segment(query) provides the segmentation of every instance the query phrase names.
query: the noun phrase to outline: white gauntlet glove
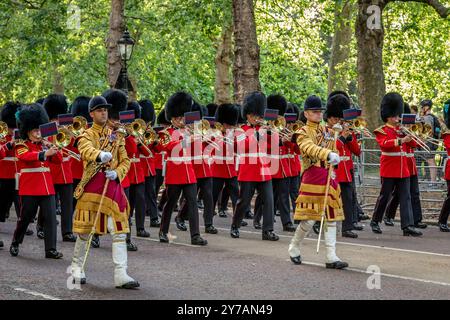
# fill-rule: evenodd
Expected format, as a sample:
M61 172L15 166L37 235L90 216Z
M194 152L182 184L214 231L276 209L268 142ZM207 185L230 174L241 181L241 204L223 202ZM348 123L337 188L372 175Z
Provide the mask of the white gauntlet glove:
M328 161L330 164L334 166L339 164L340 160L340 159L339 155L333 152L331 152L328 157Z
M101 151L99 157L101 161L101 163L105 163L109 162L112 158L112 154L109 152L105 152Z
M117 174L115 170L106 170L105 173L106 178L110 180L116 180L117 178Z

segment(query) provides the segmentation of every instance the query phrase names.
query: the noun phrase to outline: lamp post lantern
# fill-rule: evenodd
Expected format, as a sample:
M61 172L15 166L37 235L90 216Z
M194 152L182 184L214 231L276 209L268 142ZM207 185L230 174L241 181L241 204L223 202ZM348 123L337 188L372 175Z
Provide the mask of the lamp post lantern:
M128 81L127 66L127 62L130 61L133 51L135 43L134 39L131 37L129 32L126 28L122 36L118 41L117 44L123 67L122 70L122 79L124 82L124 87L123 89L128 96Z

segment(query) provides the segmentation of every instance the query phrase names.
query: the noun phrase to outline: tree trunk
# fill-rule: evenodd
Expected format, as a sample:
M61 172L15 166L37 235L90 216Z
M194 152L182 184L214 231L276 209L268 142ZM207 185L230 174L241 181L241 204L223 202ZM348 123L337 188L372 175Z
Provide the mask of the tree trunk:
M214 101L218 105L231 102L230 85L231 85L230 72L231 61L232 51L232 36L233 28L231 23L223 26L223 28L215 59L216 70L215 87L215 97Z
M54 66L53 71L53 82L52 87L53 85L53 90L52 92L56 94L60 94L63 95L64 93L64 79L63 74L59 71L57 66Z
M246 94L255 91L259 91L261 87L259 80L260 61L259 56L260 49L257 41L256 28L254 16L254 11L253 0L233 0L234 43L234 64L233 68L234 84L234 98L236 103L242 103Z
M111 0L111 4L110 25L109 34L107 40L107 45L108 77L108 81L110 88L114 87L116 81L119 75L121 68L121 60L117 45L118 40L120 39L124 31L124 0Z
M358 0L358 15L356 23L356 34L358 51L357 56L358 84L358 93L360 105L368 122L369 128L371 130L375 129L381 122L379 110L380 110L380 103L385 93L385 81L384 77L382 56L384 33L382 21L382 11L384 7L384 1L376 0ZM372 5L377 5L379 9L379 14L367 8Z
M331 56L329 68L328 83L328 94L334 90L341 90L348 91L349 71L350 67L349 63L350 45L353 31L351 24L351 19L353 7L350 0L344 1L335 1L335 9L334 34L332 43Z

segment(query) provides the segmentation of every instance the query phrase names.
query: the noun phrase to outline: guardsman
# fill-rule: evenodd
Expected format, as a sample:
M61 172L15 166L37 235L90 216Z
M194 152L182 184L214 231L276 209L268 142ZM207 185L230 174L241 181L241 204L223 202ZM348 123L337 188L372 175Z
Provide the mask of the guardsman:
M447 160L445 166L445 179L447 183L447 196L444 202L440 213L439 220L439 225L440 231L445 232L450 232L450 228L448 226L448 218L450 214L450 162ZM442 135L447 154L447 159L450 157L450 130L449 132L450 124L450 99L444 103L443 116L444 120L441 124L443 131ZM445 127L443 126L445 123Z
M143 154L140 155L141 159L141 164L144 170L145 180L145 188L146 216L150 216L150 227L160 227L160 222L158 217L157 206L157 195L155 191L156 169L156 162L155 153L152 146L146 146L150 149L151 153L148 157ZM138 101L141 108L141 117L149 127L153 126L155 122L155 113L154 109L153 104L150 100L147 99Z
M145 157L151 157L151 151L145 146L143 146L143 137L135 137L133 132L129 132L125 140L127 153L130 159L131 165L128 175L130 183L129 195L130 209L130 215L132 216L135 211L136 232L136 236L146 238L150 237L150 233L145 230L145 215L146 211L145 184L145 176L144 169L141 162L141 155ZM128 103L128 110L134 111L135 120L141 118L140 105L134 101Z
M274 146L278 147L278 135L269 129L262 127L264 114L267 107L267 100L264 94L260 92L254 92L247 95L244 100L243 109L243 115L247 120L248 124L241 126L244 132L238 136L239 171L238 180L240 184L240 192L232 222L230 233L232 238L240 238L239 228L246 212L247 212L250 205L255 188L263 199L261 208L263 217L262 236L263 240L278 241L280 237L273 232L274 226L274 208L271 165L267 153L271 153L272 141L275 141Z
M20 209L20 215L12 241L9 253L13 256L17 256L19 252L19 246L22 242L29 223L35 218L39 206L44 219L44 228L45 258L60 259L64 255L56 250L56 209L54 185L50 171L49 163L60 164L62 161L62 154L57 148L53 146L45 150L39 126L49 122L48 116L43 108L37 104L32 104L27 106L23 106L16 116L18 122L20 137L23 141L17 141L15 145L15 155L18 159L19 179L19 194L21 206Z
M0 148L2 152L2 156L0 160L0 194L2 195L0 198L0 222L5 222L6 218L8 218L11 207L14 204L17 217L19 217L20 210L18 197L16 187L16 174L18 174L18 169L17 158L15 157L14 146L14 131L17 127L15 115L21 105L17 102L7 102L3 107L1 111L1 121L5 122L7 126L7 133L2 142L0 142ZM33 234L33 230L27 230L27 235Z
M50 163L50 170L56 194L55 197L55 203L59 197L59 199L61 206L61 234L64 242L75 242L77 237L72 234L73 206L73 190L72 161L72 157L62 151L63 155L63 159L62 163L56 164ZM58 121L58 115L63 114L67 114L68 106L65 95L52 94L47 96L43 103L43 106L49 117L52 122ZM70 145L73 146L74 140L72 137ZM54 141L53 136L48 139L52 142Z
M164 206L161 221L159 237L161 243L169 243L169 238L168 234L170 225L171 216L182 191L186 202L189 219L189 223L191 238L191 244L196 245L206 245L207 241L200 236L197 200L197 181L190 154L192 139L192 135L185 129L185 120L184 113L192 111L193 101L191 96L184 92L177 92L170 97L165 105L166 118L172 125L166 129L159 132L160 142L157 146L157 151L165 151L167 155L165 178L167 201Z
M308 123L300 129L297 140L302 156L302 179L294 219L301 221L296 230L288 249L291 261L295 264L301 264L300 245L313 226L315 221L321 221L323 213L325 222L324 233L326 252L326 268L341 269L348 267L348 263L342 261L336 254L336 222L344 219L340 194L340 188L335 176L333 167L327 167L339 165L340 157L335 151L334 132L321 125L323 107L320 98L316 96L310 96L305 100L304 113Z
M155 186L155 192L156 196L158 196L160 189L164 182L165 171L167 156L167 151L161 151L155 150L155 169L156 173ZM166 120L164 107L160 112L157 117L157 123L160 128L165 129L167 128L172 124ZM166 194L164 189L162 195L157 207L160 215L161 216L162 211L165 204L167 200Z
M403 112L404 106L403 98L397 93L388 93L383 98L381 104L381 117L385 124L374 131L376 138L381 150L380 165L381 188L380 193L375 206L373 216L370 224L373 232L379 234L383 233L378 223L382 221L385 210L394 188L397 188L399 197L401 221L401 227L405 236L420 236L423 234L414 228L414 220L411 202L410 187L410 174L407 155L408 147L414 147L415 143L410 135L405 134L399 124L400 116Z

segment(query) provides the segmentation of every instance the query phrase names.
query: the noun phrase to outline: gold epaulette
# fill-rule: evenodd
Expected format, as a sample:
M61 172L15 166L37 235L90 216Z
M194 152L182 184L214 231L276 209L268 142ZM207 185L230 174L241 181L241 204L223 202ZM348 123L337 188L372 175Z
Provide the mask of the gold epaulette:
M16 140L15 139L14 146L17 147L22 146L28 149L29 149L24 140L20 139Z
M384 126L381 126L374 130L374 133L378 133L377 132L384 135L388 135L387 134L383 129Z

